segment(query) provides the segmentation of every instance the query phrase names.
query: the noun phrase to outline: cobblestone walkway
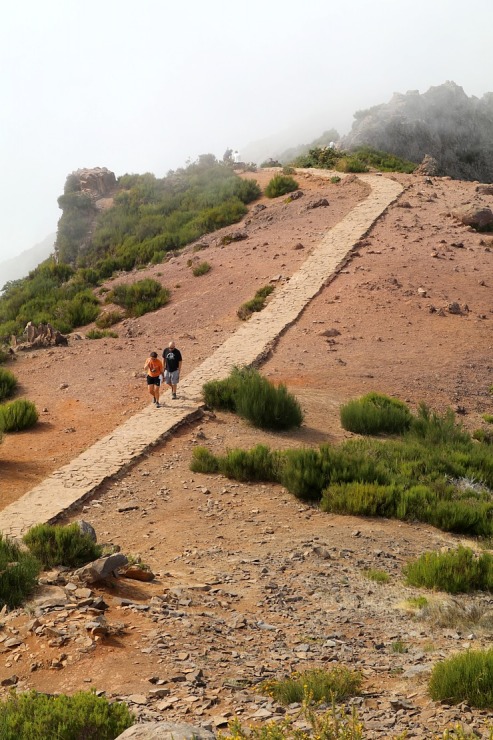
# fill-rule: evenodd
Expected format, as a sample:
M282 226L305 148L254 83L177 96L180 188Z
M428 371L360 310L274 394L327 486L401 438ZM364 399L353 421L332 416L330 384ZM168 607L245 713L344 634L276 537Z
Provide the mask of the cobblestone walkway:
M385 177L362 175L362 179L371 186L370 195L335 226L328 231L301 267L282 288L276 290L274 297L263 311L252 316L206 360L180 382L180 399L171 402L169 394L163 396L166 406L159 413L151 405L133 416L72 461L56 471L17 501L6 507L0 514L0 532L13 537L21 537L33 524L51 521L94 492L102 482L119 472L184 422L191 421L200 416L202 384L210 380L226 377L234 365L249 365L260 361L288 327L293 324L304 308L346 261L352 248L385 210L402 193L402 185ZM326 172L320 171L321 176L331 176Z

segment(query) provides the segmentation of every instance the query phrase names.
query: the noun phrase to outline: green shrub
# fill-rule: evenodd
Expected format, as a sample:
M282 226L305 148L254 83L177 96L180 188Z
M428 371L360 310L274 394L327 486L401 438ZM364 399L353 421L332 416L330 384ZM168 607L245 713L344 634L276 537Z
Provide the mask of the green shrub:
M489 424L493 424L493 414L489 414L485 413L482 417L485 422ZM0 360L1 362L1 358Z
M479 651L469 651L454 656L435 665L430 678L429 687L430 694L433 700L454 704L465 702L471 706L483 709L493 709L493 650Z
M207 273L211 270L211 265L206 261L204 261L197 264L193 267L192 272L194 276L201 276Z
M209 408L235 412L236 408L235 396L240 379L240 374L237 372L232 372L229 377L223 380L210 381L203 385L202 391L205 403Z
M6 432L22 431L35 425L38 421L39 415L34 403L26 399L17 399L1 405L0 406L0 429Z
M477 429L472 433L473 438L480 442L484 444L493 445L493 431L489 429Z
M9 357L9 355L8 351L1 348L0 349L0 364L1 364L5 363L8 359Z
M469 548L459 545L456 550L445 552L429 552L422 555L416 560L407 564L403 570L409 585L439 590L454 594L480 590L493 591L493 556L488 553L484 553L478 556Z
M363 574L370 580L377 583L381 584L385 584L389 582L390 578L389 574L385 571L372 568L363 571Z
M224 457L218 458L219 470L222 474L229 478L242 481L273 481L277 479L278 461L278 457L276 453L271 452L269 448L263 445L259 445L248 451L237 449L230 450Z
M235 394L236 412L255 426L265 429L280 430L290 429L302 425L303 415L299 403L292 394L290 394L284 384L280 384L276 387L254 369L243 372L242 377Z
M134 719L126 705L118 702L110 704L106 698L97 696L92 692L79 692L71 696L62 695L52 696L32 692L11 693L6 701L0 702L0 725L2 729L2 740L35 740L43 738L55 738L59 740L113 740L134 723Z
M170 294L168 290L162 287L160 283L152 279L145 279L129 285L121 284L108 293L106 300L107 303L113 302L126 309L130 316L138 317L148 312L156 310L169 302Z
M280 476L281 483L298 498L308 501L317 501L321 499L323 489L329 479L332 461L331 456L331 449L326 445L322 445L319 450L311 448L304 448L296 450L287 450L284 454Z
M13 395L16 389L18 382L14 374L8 370L0 367L0 403Z
M106 337L114 338L118 338L118 333L111 330L102 330L92 329L85 334L86 338L92 340L97 339L108 338Z
M308 670L302 673L297 673L287 679L281 680L270 680L260 686L262 692L270 696L276 701L284 705L300 702L308 695L313 702L324 702L340 701L357 694L361 688L362 677L360 673L349 669L343 666L336 665L328 670L318 669Z
M338 159L335 165L335 169L340 172L347 173L361 173L368 172L369 168L358 156L354 155L348 155L342 157Z
M31 528L24 536L23 540L31 552L42 564L46 569L58 565L73 567L79 567L100 557L103 549L93 541L89 535L82 533L78 525L75 523L67 526L58 525L38 524Z
M401 434L411 426L412 415L407 405L400 401L378 393L372 392L358 399L353 400L341 407L340 412L341 423L344 429L355 433L368 435L389 434Z
M283 384L276 387L254 369L250 368L234 369L226 380L205 384L203 390L205 403L212 408L226 408L234 411L257 427L276 430L287 429L302 425L303 415L299 403Z
M21 549L19 545L0 534L0 607L14 608L20 606L31 594L37 582L37 577L41 568L41 564L32 554Z
M193 449L192 456L192 460L190 468L193 472L210 473L216 473L219 469L218 459L206 448L201 446L198 446Z
M124 314L118 311L110 311L100 314L96 320L96 326L100 329L106 329L121 321L125 316Z
M418 409L417 415L412 418L410 429L413 435L430 444L435 445L445 443L467 443L469 439L469 435L461 426L456 424L454 412L449 408L441 415L433 411L424 403L420 403Z
M293 177L284 175L275 175L269 182L264 191L266 196L270 198L275 198L281 196L298 189L299 185Z
M395 485L381 485L373 483L361 483L357 481L346 483L338 483L332 484L324 490L320 509L327 512L358 516L381 517L391 517L395 515L397 491Z
M255 312L261 311L265 306L266 297L272 293L274 289L274 287L270 285L266 285L256 291L254 298L242 304L236 313L241 320L246 320Z

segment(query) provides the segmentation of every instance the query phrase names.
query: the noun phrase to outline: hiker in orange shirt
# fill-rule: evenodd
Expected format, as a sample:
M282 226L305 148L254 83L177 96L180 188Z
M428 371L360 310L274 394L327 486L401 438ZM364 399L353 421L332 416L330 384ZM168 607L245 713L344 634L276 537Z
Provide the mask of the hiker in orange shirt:
M147 373L147 385L150 393L153 399L153 404L155 404L157 409L161 407L159 402L161 377L164 371L163 362L158 357L157 352L151 352L149 357L144 365L144 369Z

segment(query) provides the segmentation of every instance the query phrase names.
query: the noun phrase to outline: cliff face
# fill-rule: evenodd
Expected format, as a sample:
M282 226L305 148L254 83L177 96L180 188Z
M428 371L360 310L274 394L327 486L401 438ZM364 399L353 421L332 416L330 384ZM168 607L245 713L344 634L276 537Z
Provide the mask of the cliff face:
M351 132L340 142L343 148L351 149L363 145L367 145L390 152L409 160L419 162L428 154L437 160L440 174L449 175L457 179L493 182L493 93L486 93L481 99L467 96L462 88L453 82L447 82L420 95L418 91L410 91L405 94L396 93L389 102L355 114L355 120Z

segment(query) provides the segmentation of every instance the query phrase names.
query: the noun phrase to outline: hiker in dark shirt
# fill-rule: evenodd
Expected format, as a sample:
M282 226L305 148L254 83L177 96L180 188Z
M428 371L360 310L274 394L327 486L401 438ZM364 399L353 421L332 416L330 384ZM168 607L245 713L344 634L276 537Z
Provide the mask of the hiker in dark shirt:
M163 350L163 355L165 367L165 373L164 377L165 383L172 389L172 398L175 399L177 398L176 392L179 379L182 362L182 356L180 351L175 346L174 341L170 341L168 347Z

